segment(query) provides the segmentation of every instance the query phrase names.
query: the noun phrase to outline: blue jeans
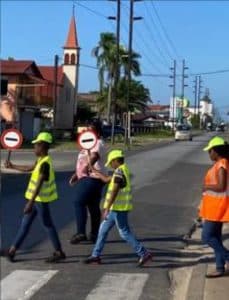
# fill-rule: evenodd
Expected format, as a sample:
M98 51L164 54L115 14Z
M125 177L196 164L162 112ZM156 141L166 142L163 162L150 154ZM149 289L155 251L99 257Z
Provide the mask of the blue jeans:
M216 267L217 271L222 272L225 270L225 262L229 262L229 250L224 247L222 240L222 232L223 222L209 221L205 220L203 225L202 236L202 240L204 243L209 245L214 250L216 262Z
M77 233L80 234L86 235L87 211L87 207L91 217L91 235L97 236L100 224L101 218L100 203L103 189L104 185L102 181L95 178L85 177L80 179L77 183L75 187L75 203L74 201L76 221Z
M137 255L141 257L145 255L146 251L146 250L141 243L137 240L136 239L130 230L128 222L128 212L126 211L110 211L106 219L101 223L98 236L95 247L94 248L92 254L93 257L98 257L100 256L105 245L105 242L109 232L115 224L119 232L120 236L120 237L130 244L134 250Z
M26 237L36 216L39 215L41 221L52 243L54 248L57 252L61 250L61 245L57 232L53 223L52 218L50 213L49 204L47 203L35 202L31 213L27 214L24 215L22 219L21 224L18 231L15 239L12 245L13 246L18 250Z

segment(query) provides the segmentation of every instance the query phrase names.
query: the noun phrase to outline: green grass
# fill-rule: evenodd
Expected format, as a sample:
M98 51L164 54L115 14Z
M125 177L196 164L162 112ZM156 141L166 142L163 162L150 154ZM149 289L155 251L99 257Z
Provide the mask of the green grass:
M170 140L174 136L172 132L170 131L165 130L161 130L153 133L151 133L139 134L132 137L131 148L136 148L151 144L152 143L156 143L162 140ZM71 151L76 150L77 146L75 141L60 140L56 140L52 148L56 149L58 151ZM108 147L108 149L112 149L117 148L125 150L126 148L125 144L124 143L123 138L118 137L113 146L110 141L106 141L106 143ZM29 142L24 142L22 148L23 149L33 149L33 145Z

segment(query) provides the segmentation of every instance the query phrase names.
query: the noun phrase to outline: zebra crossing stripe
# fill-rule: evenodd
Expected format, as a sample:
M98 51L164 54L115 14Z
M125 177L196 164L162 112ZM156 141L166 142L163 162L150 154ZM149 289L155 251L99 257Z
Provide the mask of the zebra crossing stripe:
M6 277L1 281L1 300L28 300L59 271L53 270L42 271L22 270L15 270Z
M124 300L122 299L129 300L139 300L141 296L144 286L149 276L148 274L140 273L106 273L99 281L97 285L88 295L85 300Z

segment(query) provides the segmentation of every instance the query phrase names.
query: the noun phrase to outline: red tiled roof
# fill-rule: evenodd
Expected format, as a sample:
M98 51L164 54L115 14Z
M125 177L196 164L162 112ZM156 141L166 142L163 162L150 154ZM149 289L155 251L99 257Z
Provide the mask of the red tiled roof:
M72 16L71 20L68 34L66 42L64 46L64 48L68 48L77 49L79 47L78 42L77 34L76 29L76 25L74 16Z
M148 108L150 111L161 111L169 109L169 105L149 105Z
M50 82L54 82L54 66L38 66L39 69L44 79L45 79ZM58 69L58 76L57 74L58 80L57 80L58 85L62 85L63 83L63 70L62 66L59 66Z
M30 60L1 60L0 63L1 70L1 74L7 75L20 74L25 74L28 69L31 68L33 69L33 72L36 77L43 79L43 78L37 66L34 61Z

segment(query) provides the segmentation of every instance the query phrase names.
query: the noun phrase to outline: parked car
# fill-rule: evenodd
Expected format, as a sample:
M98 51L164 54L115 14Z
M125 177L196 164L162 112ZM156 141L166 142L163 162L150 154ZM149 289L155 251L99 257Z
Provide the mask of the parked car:
M110 138L112 133L112 126L110 125L104 125L102 126L102 130L103 138L105 139ZM123 138L125 135L125 130L122 126L116 125L114 128L114 135L115 137L120 136Z
M183 140L187 140L192 141L193 137L191 129L191 127L187 125L185 125L181 124L183 125L178 125L175 132L175 141Z
M222 124L217 125L216 130L218 132L224 132L225 130L225 124L224 123L220 123Z

